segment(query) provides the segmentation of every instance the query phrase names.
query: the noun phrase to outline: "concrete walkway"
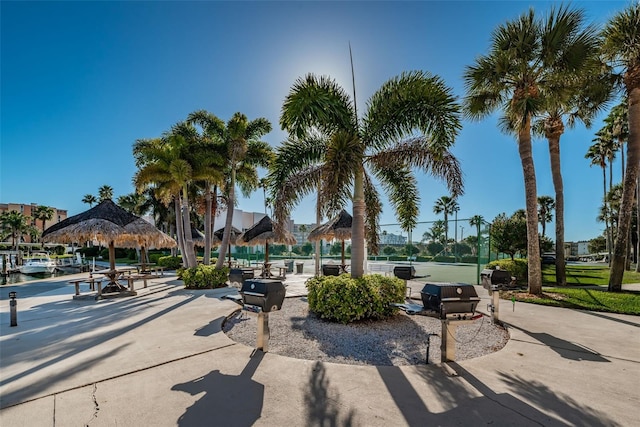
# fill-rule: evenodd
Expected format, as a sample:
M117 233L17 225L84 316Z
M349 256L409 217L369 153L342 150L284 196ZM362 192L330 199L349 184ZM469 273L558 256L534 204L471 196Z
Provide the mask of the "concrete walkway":
M497 425L584 425L635 426L640 415L640 317L571 310L501 301L501 319L508 324L511 339L504 349L485 357L443 365L394 367L354 366L299 360L257 351L229 340L221 330L222 321L239 306L222 297L234 289L194 291L183 289L181 282L171 275L155 279L135 297L95 301L72 300L73 286L66 284L72 275L20 285L18 292L18 327L9 327L9 307L5 287L1 288L0 315L0 426L282 426L349 425L356 426ZM287 281L289 295L303 293L306 275L290 275ZM487 291L477 288L483 298L478 307L484 311L489 301Z

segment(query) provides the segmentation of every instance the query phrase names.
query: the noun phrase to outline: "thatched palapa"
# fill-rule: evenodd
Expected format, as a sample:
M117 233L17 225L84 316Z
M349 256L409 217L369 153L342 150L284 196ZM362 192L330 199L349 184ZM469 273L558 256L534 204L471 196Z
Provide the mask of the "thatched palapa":
M95 240L109 247L110 268L115 271L115 246L135 248L140 247L176 247L176 241L145 220L128 212L117 205L111 200L104 200L99 204L86 211L68 218L50 227L43 232L42 237L43 241L52 242L69 243L83 241Z
M289 232L274 224L269 216L265 216L258 222L244 232L237 236L235 244L239 246L249 246L261 244L265 244L265 262L268 262L268 248L269 242L275 243L288 244L292 245L296 243L295 237Z
M343 209L338 215L326 223L320 225L312 229L308 237L310 241L325 239L330 240L336 239L341 241L341 258L343 269L345 265L345 246L344 241L351 238L352 232L352 216Z

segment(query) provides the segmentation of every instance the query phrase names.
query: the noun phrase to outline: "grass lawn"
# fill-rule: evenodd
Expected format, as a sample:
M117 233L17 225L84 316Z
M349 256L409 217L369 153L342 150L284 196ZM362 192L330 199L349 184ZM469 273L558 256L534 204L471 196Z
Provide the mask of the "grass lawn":
M606 292L609 278L609 268L605 266L576 265L568 264L566 267L567 287L556 287L555 265L545 265L542 270L544 291L542 295L538 296L519 291L510 291L501 293L502 298L511 300L513 298L518 301L553 306L625 314L640 315L640 292L624 292L614 293ZM640 274L632 271L625 271L623 278L623 283L640 283ZM594 285L602 289L593 289Z
M636 315L640 315L640 293L636 292L630 292L612 293L604 290L573 288L545 288L542 295L537 296L522 292L514 291L510 291L504 292L501 296L506 299L511 299L515 297L516 301L568 308Z
M567 285L576 286L607 286L609 278L609 268L606 266L573 265L569 263L566 267ZM556 286L556 281L555 266L551 265L544 265L542 271L542 276L543 286ZM633 271L624 271L623 283L640 283L640 274Z

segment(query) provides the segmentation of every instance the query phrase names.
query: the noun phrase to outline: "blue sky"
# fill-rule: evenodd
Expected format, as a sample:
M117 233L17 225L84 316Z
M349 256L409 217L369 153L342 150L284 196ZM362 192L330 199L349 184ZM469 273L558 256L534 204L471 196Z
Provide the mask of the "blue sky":
M361 107L382 83L404 71L422 69L441 76L460 98L464 96L463 71L479 55L487 52L494 27L527 11L530 5L541 14L558 2L493 1L339 2L158 2L1 2L1 70L0 203L38 203L68 210L71 216L89 208L80 199L106 184L114 188L115 197L134 192L131 180L136 170L130 150L135 139L157 137L193 111L204 108L226 121L237 110L251 118L266 117L275 129L263 139L276 147L287 135L278 127L281 105L294 81L309 72L334 77L347 91L352 92L348 45L352 45L358 103ZM489 221L502 212L509 214L525 206L523 176L515 139L499 133L495 117L479 122L466 122L452 151L460 160L465 176L465 195L460 198L459 219L481 214ZM562 135L561 151L565 193L565 240L588 240L600 234L604 226L595 220L602 197L602 169L590 166L584 155L601 124L602 116L589 131L580 125ZM435 200L447 193L445 185L420 174L421 201L420 222L441 219L432 212ZM547 144L542 140L534 140L538 195L554 195ZM571 3L586 10L589 20L600 24L627 5L627 1L589 1ZM296 223L311 223L315 218L312 202L302 204L292 213ZM262 191L240 202L239 208L248 211L264 211ZM393 211L386 205L380 223L396 223ZM613 180L620 182L621 166L616 161ZM553 223L546 231L553 236Z

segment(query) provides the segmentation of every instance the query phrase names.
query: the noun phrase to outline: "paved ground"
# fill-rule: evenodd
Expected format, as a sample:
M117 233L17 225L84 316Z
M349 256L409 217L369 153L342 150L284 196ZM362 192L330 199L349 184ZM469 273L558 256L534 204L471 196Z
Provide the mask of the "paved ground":
M511 339L504 349L485 357L441 365L394 367L352 366L293 359L257 351L229 340L221 330L221 323L238 305L222 297L233 289L198 291L185 290L173 276L156 279L136 297L96 301L73 301L73 286L66 284L67 277L30 283L18 291L18 327L9 327L9 303L3 294L0 303L0 426L244 426L253 425L286 426L343 425L363 426L484 425L581 425L634 426L640 416L640 318L538 306L502 301L500 316L508 324ZM289 295L303 293L306 275L291 275L287 282ZM488 293L478 287L482 300L478 308L487 309Z

